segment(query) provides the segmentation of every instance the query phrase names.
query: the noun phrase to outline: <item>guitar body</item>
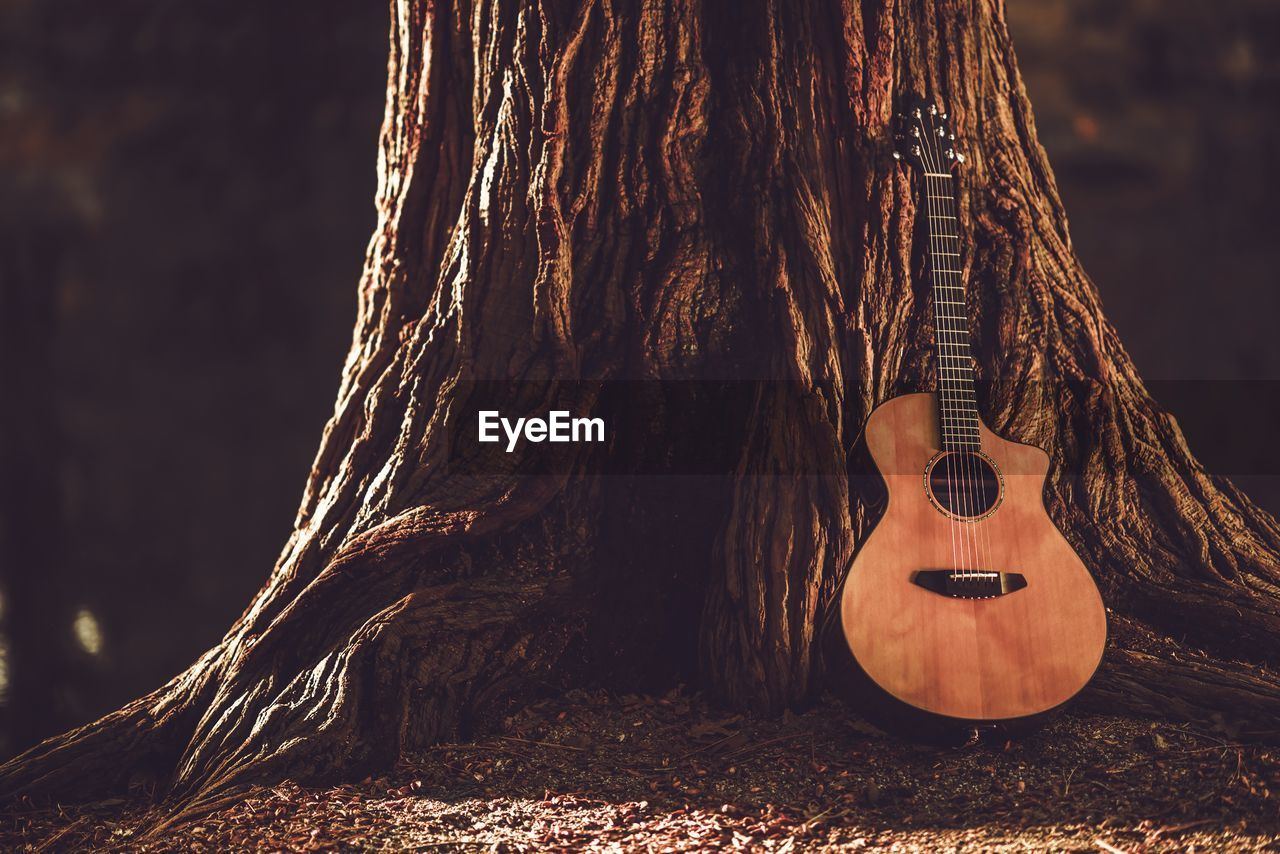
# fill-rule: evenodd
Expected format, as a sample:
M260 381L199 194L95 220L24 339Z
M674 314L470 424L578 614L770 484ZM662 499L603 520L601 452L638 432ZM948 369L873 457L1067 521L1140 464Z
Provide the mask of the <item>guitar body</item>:
M1063 704L1083 688L1098 667L1106 638L1105 610L1090 574L1048 516L1042 497L1049 457L1040 449L1002 439L979 422L980 452L941 452L938 395L926 393L900 396L876 408L864 429L865 444L889 491L886 511L857 555L841 591L840 612L842 635L860 671L905 711L917 710L943 722L990 723L1032 718Z

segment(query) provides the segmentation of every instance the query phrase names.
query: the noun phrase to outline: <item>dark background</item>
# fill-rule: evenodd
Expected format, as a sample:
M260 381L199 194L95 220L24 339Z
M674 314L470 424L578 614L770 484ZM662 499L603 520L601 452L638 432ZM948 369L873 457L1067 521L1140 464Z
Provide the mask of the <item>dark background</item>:
M44 735L88 720L160 685L218 639L264 579L285 539L337 382L354 315L355 286L374 219L372 203L385 68L387 9L372 2L119 2L7 0L0 10L0 471L0 758ZM1156 394L1180 418L1192 447L1215 472L1232 475L1268 507L1280 510L1280 465L1266 444L1280 411L1276 228L1280 7L1264 0L1009 0L1009 17L1041 131L1066 203L1078 253L1101 290L1108 313ZM1252 399L1246 420L1223 418L1226 404Z

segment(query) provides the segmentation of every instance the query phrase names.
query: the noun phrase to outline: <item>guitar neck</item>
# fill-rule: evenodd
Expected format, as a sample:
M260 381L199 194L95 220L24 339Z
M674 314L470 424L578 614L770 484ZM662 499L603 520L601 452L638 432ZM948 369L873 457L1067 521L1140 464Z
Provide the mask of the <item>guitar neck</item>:
M976 450L980 448L973 362L969 337L966 295L961 265L961 247L952 174L925 170L923 178L932 283L938 395L942 444L944 450Z

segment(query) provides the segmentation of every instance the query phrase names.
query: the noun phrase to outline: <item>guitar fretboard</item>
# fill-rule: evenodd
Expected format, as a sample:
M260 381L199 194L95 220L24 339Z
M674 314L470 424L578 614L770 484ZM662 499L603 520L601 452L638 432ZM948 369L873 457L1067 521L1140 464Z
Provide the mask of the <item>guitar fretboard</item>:
M966 293L962 271L959 226L951 174L926 171L924 176L926 213L928 225L930 264L932 272L937 372L942 444L944 450L977 450L980 446L973 363L969 339Z

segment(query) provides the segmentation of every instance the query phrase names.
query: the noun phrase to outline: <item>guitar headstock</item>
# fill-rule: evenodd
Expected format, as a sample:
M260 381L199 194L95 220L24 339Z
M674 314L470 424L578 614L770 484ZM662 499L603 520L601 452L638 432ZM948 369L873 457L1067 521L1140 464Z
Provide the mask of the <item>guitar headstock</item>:
M895 159L911 163L927 174L949 174L959 165L964 163L964 155L955 150L955 136L950 127L947 113L941 110L935 103L915 98L898 117L895 132L896 149L893 155Z

